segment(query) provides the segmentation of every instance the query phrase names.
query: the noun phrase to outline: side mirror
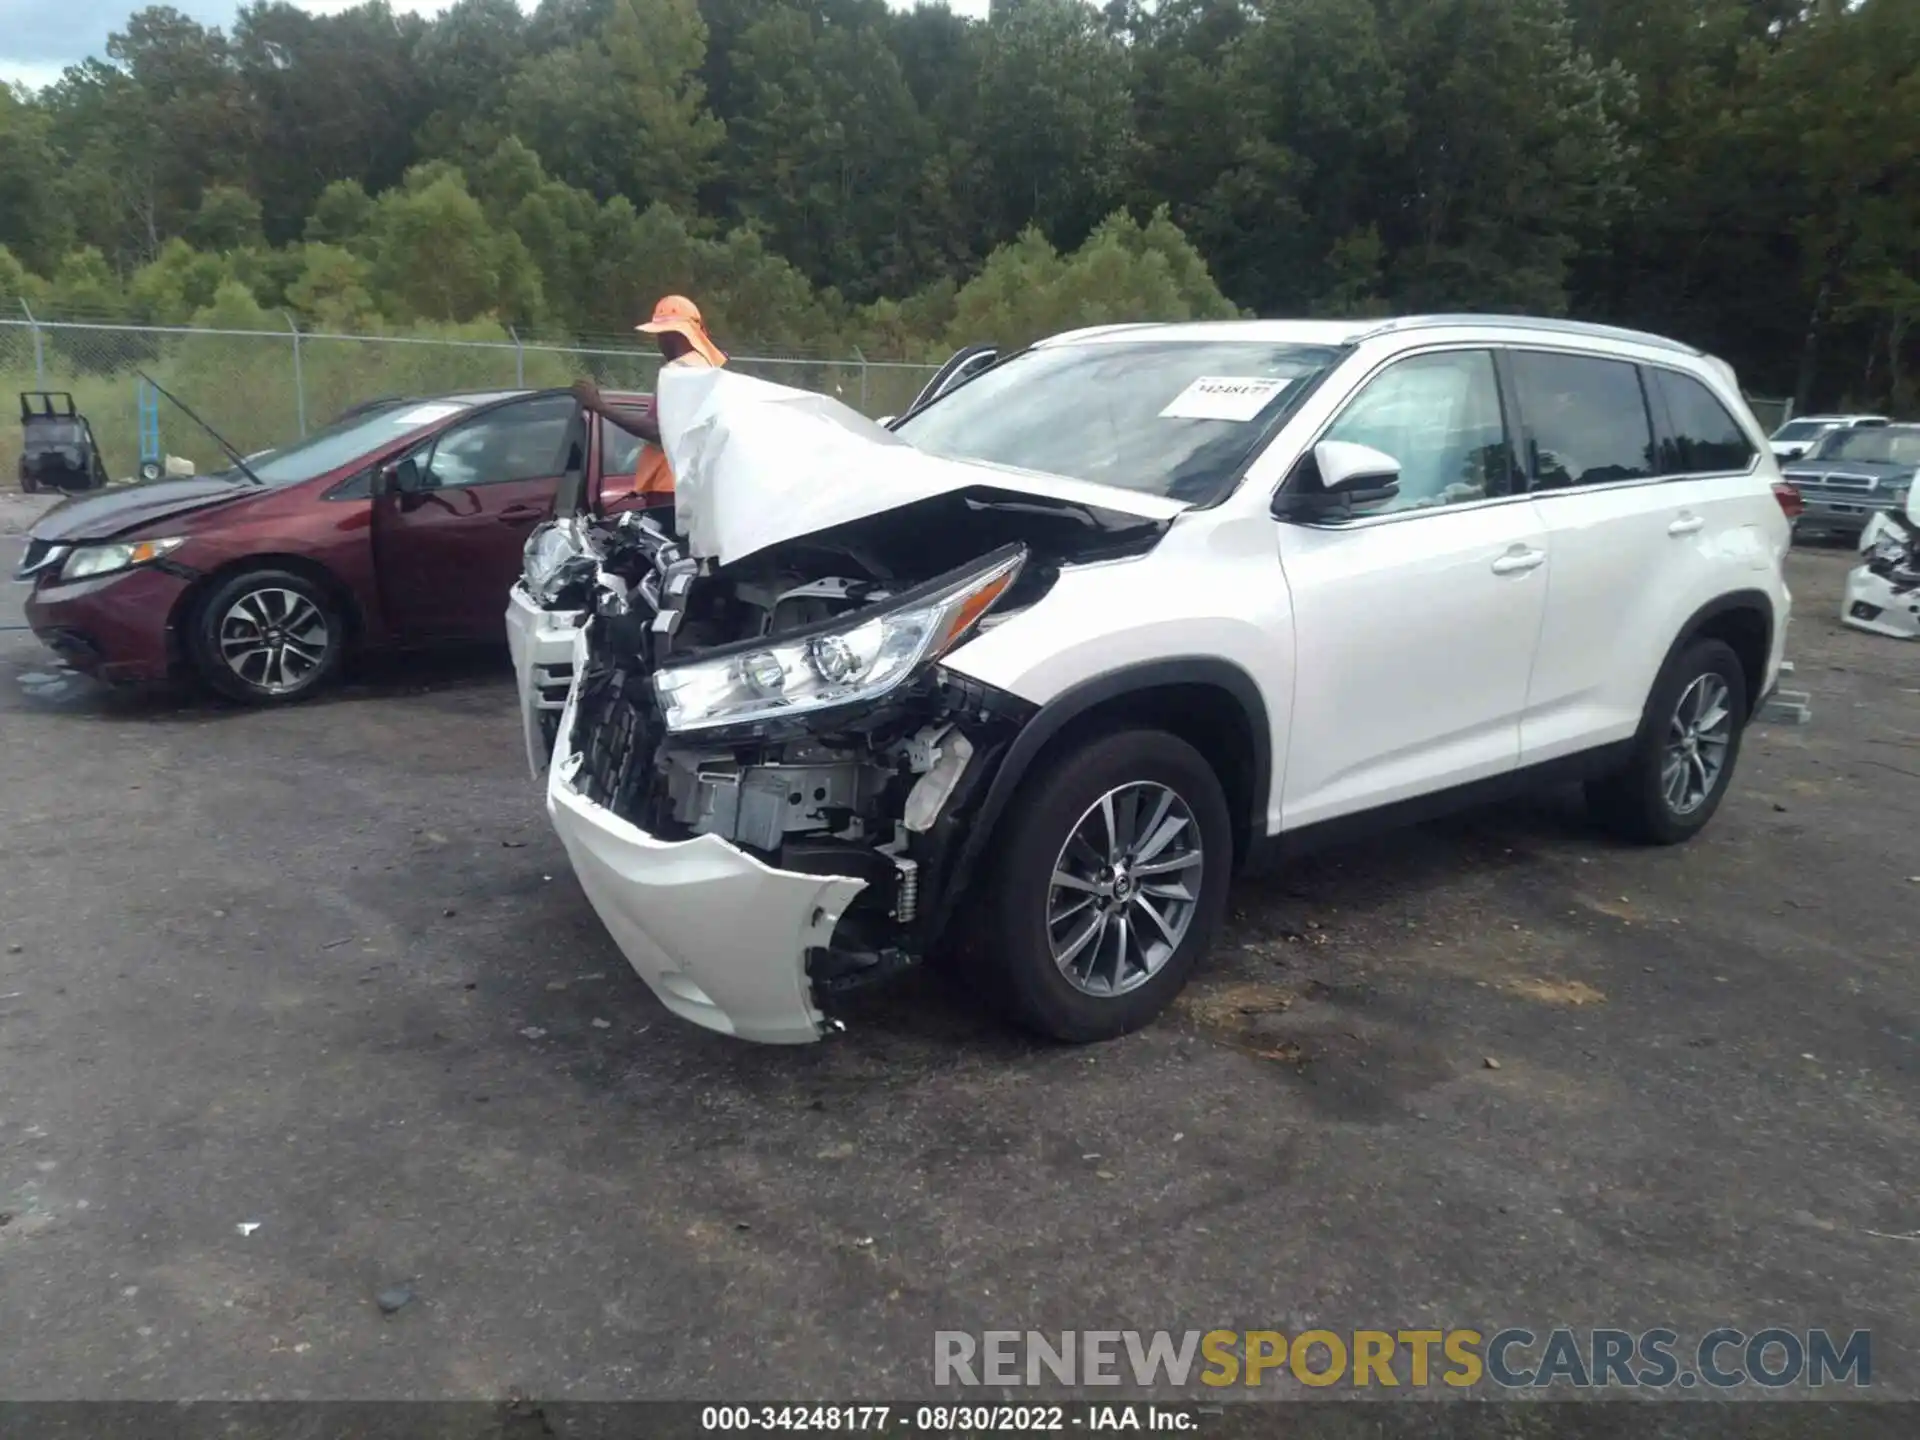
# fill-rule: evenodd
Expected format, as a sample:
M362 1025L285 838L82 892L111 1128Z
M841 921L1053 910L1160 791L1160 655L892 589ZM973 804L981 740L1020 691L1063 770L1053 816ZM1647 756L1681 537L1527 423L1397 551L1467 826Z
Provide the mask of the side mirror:
M1322 441L1313 448L1312 460L1318 486L1298 486L1292 481L1275 496L1272 512L1276 519L1311 521L1350 519L1356 506L1390 500L1399 494L1400 464L1395 457L1371 447L1351 442ZM1295 471L1295 480L1301 479L1301 467Z
M416 493L424 488L420 468L416 458L410 456L385 467L379 472L379 488L382 493L403 494Z
M1351 442L1323 441L1314 447L1314 457L1324 490L1343 493L1355 501L1393 498L1398 492L1401 467L1396 457L1371 447Z

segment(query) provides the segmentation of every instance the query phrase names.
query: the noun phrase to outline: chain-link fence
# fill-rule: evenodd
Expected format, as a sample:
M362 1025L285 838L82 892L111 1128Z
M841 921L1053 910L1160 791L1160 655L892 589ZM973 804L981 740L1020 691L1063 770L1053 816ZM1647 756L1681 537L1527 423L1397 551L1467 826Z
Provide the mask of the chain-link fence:
M19 318L0 318L0 404L28 390L67 391L91 424L113 478L135 475L142 456L140 412L142 372L189 405L243 454L275 446L319 428L352 405L384 397L563 386L591 374L602 387L650 391L661 360L656 350L633 345L467 340L425 336L359 336L305 332L166 327L36 317L24 308ZM936 366L864 358L734 353L729 368L767 380L826 393L874 417L900 412L934 373ZM201 471L226 467L214 441L170 405L158 403L159 451L189 460ZM10 483L17 470L21 431L8 416L0 433L0 483Z

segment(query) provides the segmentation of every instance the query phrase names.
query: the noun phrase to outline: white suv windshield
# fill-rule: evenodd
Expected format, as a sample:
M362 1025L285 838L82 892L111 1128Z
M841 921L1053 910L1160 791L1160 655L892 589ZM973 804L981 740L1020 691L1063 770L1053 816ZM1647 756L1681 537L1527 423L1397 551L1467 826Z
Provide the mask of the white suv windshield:
M1311 381L1342 353L1334 348L1244 340L1194 341L1142 340L1057 345L1023 352L958 388L897 426L899 435L929 454L1038 471L1206 504L1224 494L1245 460Z

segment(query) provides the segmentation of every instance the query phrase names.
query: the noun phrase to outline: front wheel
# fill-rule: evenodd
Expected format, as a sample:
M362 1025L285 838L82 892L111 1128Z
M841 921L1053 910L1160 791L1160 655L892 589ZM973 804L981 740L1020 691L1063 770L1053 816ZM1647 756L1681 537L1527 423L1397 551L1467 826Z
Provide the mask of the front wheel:
M1588 806L1605 826L1626 839L1654 845L1684 842L1705 827L1724 796L1734 770L1747 717L1746 678L1737 654L1723 641L1702 638L1686 647L1663 669L1650 698L1647 716L1630 761L1619 772L1587 784Z
M1155 1018L1180 991L1211 942L1226 900L1233 856L1229 812L1218 778L1199 752L1177 737L1162 731L1134 730L1100 736L1052 765L1037 786L1021 796L994 843L999 850L984 898L978 953L1007 1010L1018 1023L1053 1038L1079 1043L1114 1038Z
M233 577L214 589L198 607L187 636L190 655L200 676L213 688L230 697L252 704L286 703L309 695L333 673L342 655L347 634L339 608L322 587L303 576L280 570L255 570Z

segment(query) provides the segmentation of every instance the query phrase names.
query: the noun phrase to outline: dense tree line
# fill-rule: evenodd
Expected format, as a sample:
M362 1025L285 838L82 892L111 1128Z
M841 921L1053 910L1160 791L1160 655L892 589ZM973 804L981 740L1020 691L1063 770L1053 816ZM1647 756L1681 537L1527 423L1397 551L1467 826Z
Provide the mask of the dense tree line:
M223 33L161 6L138 11L97 57L39 94L0 93L0 289L71 310L128 310L160 320L280 310L329 328L491 322L580 333L624 329L661 290L686 289L711 306L722 332L763 343L930 353L957 339L1016 340L1076 320L1235 313L1330 315L1447 308L1573 313L1673 332L1731 358L1751 390L1820 403L1916 405L1920 306L1920 5L1911 0L1106 0L1004 0L983 23L932 5L893 11L881 0L545 0L529 15L511 0L462 0L433 20L394 12L381 0L328 16L262 0Z

